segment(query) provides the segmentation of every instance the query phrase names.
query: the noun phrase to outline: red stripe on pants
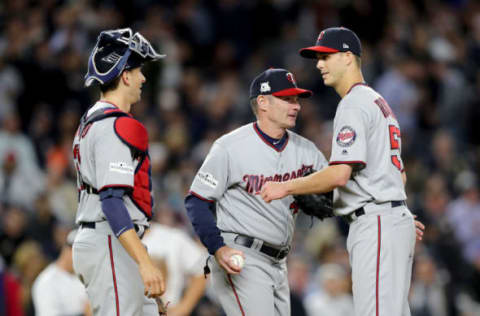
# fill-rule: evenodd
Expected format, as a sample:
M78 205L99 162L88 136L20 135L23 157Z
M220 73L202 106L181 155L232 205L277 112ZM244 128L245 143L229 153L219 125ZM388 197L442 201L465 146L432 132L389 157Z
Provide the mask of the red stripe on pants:
M246 316L245 315L243 308L241 304L235 288L230 275L227 275L228 279L233 291L238 304L241 312L242 316Z
M115 271L113 255L112 246L111 235L108 235L108 240L110 259L112 271L112 274L114 286L115 295L116 311L116 315L119 316L120 316L119 305L119 299L117 285Z
M377 258L376 277L376 316L379 316L379 280L380 260L381 240L381 220L380 216L377 217L378 225L378 239Z

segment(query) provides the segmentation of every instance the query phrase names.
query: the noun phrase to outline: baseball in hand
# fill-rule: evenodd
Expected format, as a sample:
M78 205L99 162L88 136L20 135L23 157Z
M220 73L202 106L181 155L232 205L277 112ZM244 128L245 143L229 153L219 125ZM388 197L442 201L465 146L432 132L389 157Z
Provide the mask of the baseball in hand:
M230 262L234 265L238 267L240 269L242 269L244 265L244 259L241 255L237 254L235 254L230 257Z

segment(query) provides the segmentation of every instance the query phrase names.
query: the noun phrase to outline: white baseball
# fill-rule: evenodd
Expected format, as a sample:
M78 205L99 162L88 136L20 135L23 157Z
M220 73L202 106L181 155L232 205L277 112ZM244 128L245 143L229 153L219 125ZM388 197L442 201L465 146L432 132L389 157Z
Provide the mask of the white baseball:
M230 262L234 265L241 269L244 265L244 259L241 255L237 254L235 254L230 257Z

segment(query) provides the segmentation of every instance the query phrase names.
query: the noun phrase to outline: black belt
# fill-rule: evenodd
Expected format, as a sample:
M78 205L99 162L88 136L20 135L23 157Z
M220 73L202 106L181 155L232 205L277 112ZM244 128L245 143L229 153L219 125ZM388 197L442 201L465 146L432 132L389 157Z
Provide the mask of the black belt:
M90 185L82 181L82 189L80 190L85 190L87 193L92 194L98 194L98 190Z
M278 248L272 245L268 245L264 241L259 251L272 257L276 259L281 259L285 258L288 254L290 250L289 246ZM254 241L254 238L247 236L241 235L239 235L235 237L234 241L235 243L249 248L253 245Z
M95 229L96 225L96 223L94 222L80 222L80 224L79 224L81 228L86 228Z
M347 215L342 216L349 224L359 217L365 214L365 211L363 207L357 209L351 213ZM405 201L391 201L391 207L394 208L399 206L406 205Z
M96 222L80 222L79 225L81 228L85 228L94 229L96 228ZM140 230L141 229L139 225L135 224L133 225L136 232L138 233ZM140 237L139 235L140 240L143 236L144 232L144 230L141 235Z

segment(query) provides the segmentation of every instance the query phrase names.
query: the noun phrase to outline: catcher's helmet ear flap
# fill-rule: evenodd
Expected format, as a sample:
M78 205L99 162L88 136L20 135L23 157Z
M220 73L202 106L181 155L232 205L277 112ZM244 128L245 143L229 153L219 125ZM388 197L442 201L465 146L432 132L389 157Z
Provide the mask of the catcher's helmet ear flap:
M126 69L131 69L141 66L144 62L157 60L166 56L157 54L149 42L141 34L137 33L133 34L130 28L119 29L106 31L102 31L99 36L96 44L89 58L88 65L88 71L85 77L85 86L89 86L96 81L100 84L105 84L116 78Z

